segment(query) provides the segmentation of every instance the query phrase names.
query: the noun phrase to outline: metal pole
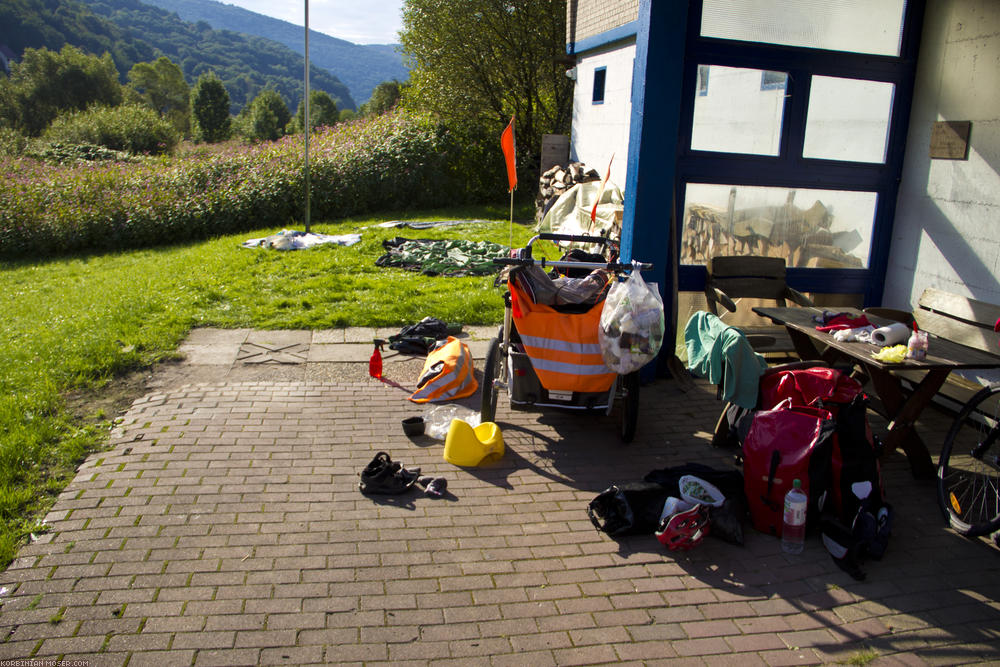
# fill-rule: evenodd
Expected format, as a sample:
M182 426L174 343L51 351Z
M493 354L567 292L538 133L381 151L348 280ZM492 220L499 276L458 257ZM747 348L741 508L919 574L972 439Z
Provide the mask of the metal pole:
M304 87L305 94L304 101L304 172L305 194L305 232L310 233L310 192L311 188L309 164L310 117L310 109L309 98L310 94L309 71L310 67L309 52L309 1L305 0L305 44Z

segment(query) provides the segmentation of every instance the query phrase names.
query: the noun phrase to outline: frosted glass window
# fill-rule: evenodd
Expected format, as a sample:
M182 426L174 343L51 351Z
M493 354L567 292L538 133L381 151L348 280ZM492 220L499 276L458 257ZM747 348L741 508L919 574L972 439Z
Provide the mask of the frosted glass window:
M885 163L888 135L895 86L891 83L820 76L812 76L804 143L803 157L873 163Z
M683 264L704 264L710 257L728 255L759 255L785 258L789 267L834 268L867 268L877 199L875 192L744 186L690 183L686 186L681 255Z
M701 30L701 35L707 37L850 52L896 56L900 55L900 48L906 0L745 0L739 3L728 0L704 0Z
M771 84L763 90L761 83L765 74L763 70L699 65L698 72L699 77L695 101L691 140L691 150L775 156L779 155L786 86L784 73L768 73Z

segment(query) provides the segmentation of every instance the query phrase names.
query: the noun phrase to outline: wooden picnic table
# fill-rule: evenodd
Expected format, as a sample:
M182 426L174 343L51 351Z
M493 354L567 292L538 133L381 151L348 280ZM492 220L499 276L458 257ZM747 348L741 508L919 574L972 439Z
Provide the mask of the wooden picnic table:
M901 447L908 457L912 474L919 479L932 479L936 471L927 447L914 429L914 423L939 390L952 371L962 369L1000 369L1000 357L932 335L926 357L922 360L908 359L900 363L890 363L877 360L871 356L881 348L871 343L836 341L831 333L817 331L818 322L814 318L824 311L819 308L789 307L754 307L753 311L777 324L785 326L797 353L804 360L821 359L832 366L846 362L859 369L870 379L873 390L881 405L881 412L890 421L884 442L886 455ZM911 391L904 390L900 371L927 371ZM891 324L891 320L868 315L870 323L877 327ZM860 310L846 308L837 310L856 316L862 315Z

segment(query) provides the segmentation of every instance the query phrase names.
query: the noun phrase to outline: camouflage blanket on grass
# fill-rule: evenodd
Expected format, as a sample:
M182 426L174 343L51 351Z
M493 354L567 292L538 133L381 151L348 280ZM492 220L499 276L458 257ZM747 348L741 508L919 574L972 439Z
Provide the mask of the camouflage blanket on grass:
M507 256L508 252L505 246L485 241L416 239L396 238L382 242L386 252L375 261L377 266L397 267L432 275L458 276L467 275L486 275L498 272L501 267L493 264L492 258Z

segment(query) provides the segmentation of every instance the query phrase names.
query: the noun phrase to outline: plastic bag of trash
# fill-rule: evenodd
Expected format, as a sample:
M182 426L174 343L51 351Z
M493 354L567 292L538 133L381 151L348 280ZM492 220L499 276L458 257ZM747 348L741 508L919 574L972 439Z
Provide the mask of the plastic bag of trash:
M453 404L437 405L431 408L424 414L425 428L425 434L439 440L445 439L453 419L459 419L468 423L473 427L479 426L481 419L480 413L464 406Z
M611 286L603 306L598 333L604 362L609 369L621 374L626 374L639 369L654 358L661 347L664 331L664 319L663 304L655 283L650 286L642 278L638 270L634 269L624 282L617 282Z

